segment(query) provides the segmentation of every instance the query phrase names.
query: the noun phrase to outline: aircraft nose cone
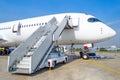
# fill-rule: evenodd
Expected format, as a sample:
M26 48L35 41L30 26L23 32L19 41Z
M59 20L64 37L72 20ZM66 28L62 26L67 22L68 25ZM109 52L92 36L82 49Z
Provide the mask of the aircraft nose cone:
M111 30L111 37L114 37L116 35L116 31L115 30Z
M104 33L105 32L106 33L106 37L109 38L111 38L115 36L116 35L116 31L111 28L108 26L106 26L105 29Z

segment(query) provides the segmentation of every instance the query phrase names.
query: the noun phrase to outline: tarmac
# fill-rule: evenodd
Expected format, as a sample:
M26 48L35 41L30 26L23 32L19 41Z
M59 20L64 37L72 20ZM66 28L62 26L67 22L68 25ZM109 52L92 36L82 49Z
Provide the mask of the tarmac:
M7 64L8 56L1 56L0 54L0 80L120 80L120 54L113 53L109 52L105 53L107 52L97 52L97 55L104 56L108 56L108 58L104 59L92 59L86 60L80 59L78 53L73 54L69 55L69 60L67 64L63 64L61 63L57 65L55 69L51 70L49 70L46 68L42 69L35 73L30 75L20 74L12 74L8 72L7 71Z

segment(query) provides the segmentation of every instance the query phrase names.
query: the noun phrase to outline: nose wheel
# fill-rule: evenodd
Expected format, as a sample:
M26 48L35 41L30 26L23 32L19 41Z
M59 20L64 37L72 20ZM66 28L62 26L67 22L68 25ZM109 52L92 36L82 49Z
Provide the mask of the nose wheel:
M85 60L89 59L89 55L86 53L80 52L80 57L84 59Z
M89 59L89 55L85 53L83 53L82 58L85 60Z

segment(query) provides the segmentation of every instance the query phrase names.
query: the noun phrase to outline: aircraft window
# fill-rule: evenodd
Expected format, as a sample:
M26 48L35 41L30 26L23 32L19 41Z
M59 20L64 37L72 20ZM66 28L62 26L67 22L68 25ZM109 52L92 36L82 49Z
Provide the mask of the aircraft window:
M7 29L10 29L8 26Z
M26 27L26 25L23 26Z
M99 19L95 18L90 18L89 17L88 22L101 22Z
M30 25L33 26L33 24Z
M11 29L11 27L8 28Z

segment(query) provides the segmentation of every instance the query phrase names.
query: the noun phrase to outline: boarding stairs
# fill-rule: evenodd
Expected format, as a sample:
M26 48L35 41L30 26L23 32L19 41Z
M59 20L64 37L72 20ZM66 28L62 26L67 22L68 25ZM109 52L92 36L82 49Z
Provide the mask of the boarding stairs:
M53 18L43 27L38 28L30 37L23 42L9 55L8 60L8 72L12 73L16 73L29 74L33 73L40 69L44 67L44 64L51 50L58 40L66 25L67 26L68 26L72 28L73 27L68 24L70 20L69 16L65 16L64 18L58 26L57 21L55 17Z

